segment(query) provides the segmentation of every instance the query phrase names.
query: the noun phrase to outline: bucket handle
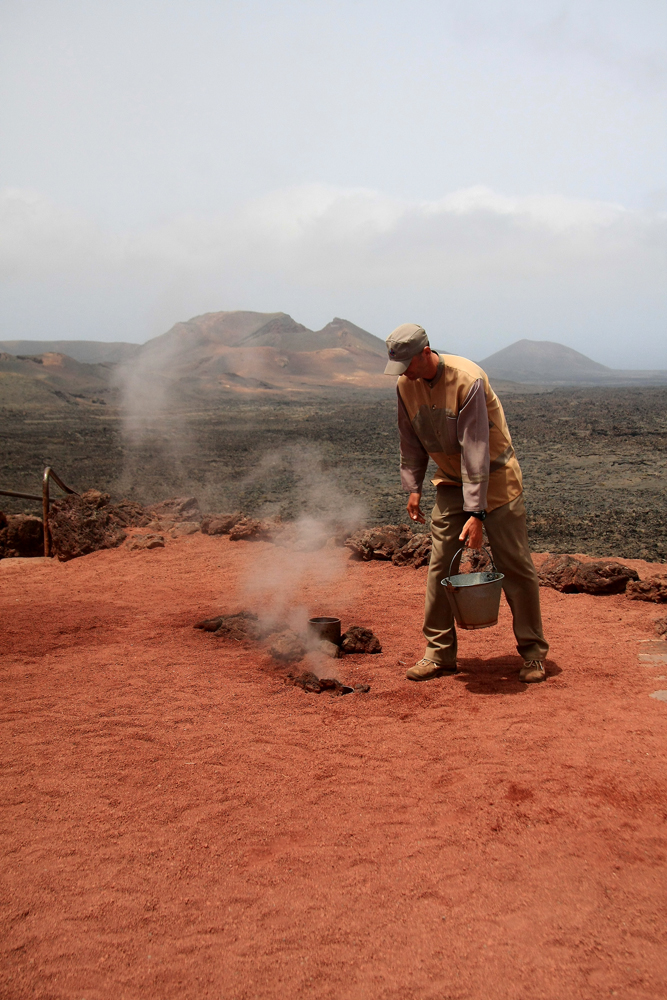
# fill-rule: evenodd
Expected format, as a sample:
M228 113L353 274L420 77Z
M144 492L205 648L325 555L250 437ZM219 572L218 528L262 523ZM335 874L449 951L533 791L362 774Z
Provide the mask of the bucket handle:
M467 546L462 546L455 554L450 563L448 578L448 582L451 577L452 573L452 569L454 562L459 554L464 551ZM482 550L486 552L491 560L492 570L493 572L497 572L493 558L492 553L486 546L481 546Z

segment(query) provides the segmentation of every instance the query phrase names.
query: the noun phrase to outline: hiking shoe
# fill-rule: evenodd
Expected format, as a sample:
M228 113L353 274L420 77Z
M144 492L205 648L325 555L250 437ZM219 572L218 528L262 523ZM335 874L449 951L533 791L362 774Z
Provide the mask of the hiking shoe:
M546 676L545 667L543 661L539 660L525 660L519 674L519 679L525 683L537 683L545 680Z
M415 681L424 681L444 675L452 675L458 672L457 664L440 665L426 658L423 658L406 672L406 678Z

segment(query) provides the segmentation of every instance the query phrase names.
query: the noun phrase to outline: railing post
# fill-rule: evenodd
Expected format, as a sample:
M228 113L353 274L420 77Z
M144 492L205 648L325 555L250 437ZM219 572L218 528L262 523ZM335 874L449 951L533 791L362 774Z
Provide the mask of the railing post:
M49 558L50 554L49 508L50 501L49 492L49 481L51 473L51 467L46 467L43 474L42 493L43 532L44 550L44 556Z

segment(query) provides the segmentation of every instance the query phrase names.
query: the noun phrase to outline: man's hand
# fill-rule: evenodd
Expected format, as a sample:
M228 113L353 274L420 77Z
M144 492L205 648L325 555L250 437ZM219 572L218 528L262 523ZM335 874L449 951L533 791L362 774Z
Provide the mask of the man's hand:
M478 518L470 517L464 526L459 538L467 547L474 548L481 548L483 539L483 528L482 523Z
M425 518L420 507L421 493L410 493L407 505L407 510L411 519L412 520L424 524L425 522Z

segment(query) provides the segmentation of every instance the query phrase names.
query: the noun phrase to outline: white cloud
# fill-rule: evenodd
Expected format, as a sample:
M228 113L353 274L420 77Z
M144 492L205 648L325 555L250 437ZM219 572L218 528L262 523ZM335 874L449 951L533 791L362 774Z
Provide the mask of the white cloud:
M510 197L479 186L453 192L433 202L409 202L371 190L309 185L271 193L245 206L229 218L181 217L139 232L111 233L31 192L6 190L0 199L0 273L33 295L53 280L65 281L74 298L78 287L89 296L97 288L99 311L117 310L124 295L143 299L146 314L174 287L195 289L202 305L184 293L193 313L209 308L267 308L267 301L306 322L318 303L339 302L335 311L380 332L388 319L388 304L394 312L419 302L428 314L438 307L482 343L496 348L524 335L567 341L584 329L614 351L614 322L620 336L640 315L649 345L665 319L664 280L667 251L667 213L631 210L616 204L551 195ZM667 365L665 348L655 342L653 364ZM553 322L560 321L566 334L554 336ZM136 329L136 340L160 331ZM377 320L368 323L375 302ZM170 323L187 317L172 314Z

